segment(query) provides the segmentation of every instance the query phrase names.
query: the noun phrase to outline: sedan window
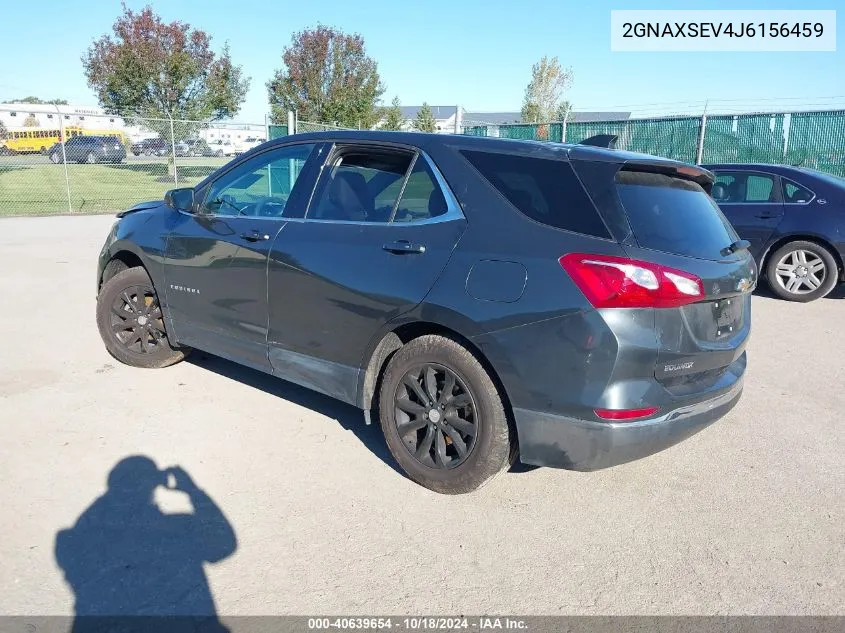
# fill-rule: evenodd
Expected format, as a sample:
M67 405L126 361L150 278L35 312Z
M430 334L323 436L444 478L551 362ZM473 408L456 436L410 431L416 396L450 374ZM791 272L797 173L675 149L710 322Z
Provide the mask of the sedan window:
M791 204L797 204L809 202L813 199L814 194L807 189L789 180L783 179L783 197L784 203Z
M775 185L775 177L770 174L734 172L716 172L712 195L717 202L722 203L778 202L777 189Z

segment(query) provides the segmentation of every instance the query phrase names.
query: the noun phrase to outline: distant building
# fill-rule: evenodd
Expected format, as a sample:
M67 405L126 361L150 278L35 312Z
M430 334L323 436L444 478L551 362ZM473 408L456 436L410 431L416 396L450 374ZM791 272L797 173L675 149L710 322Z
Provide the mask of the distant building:
M457 106L430 106L436 122L436 132L441 133L460 133L462 127L473 126L496 126L522 123L520 111L501 112L489 112L467 111ZM583 112L575 111L568 122L593 122L629 120L631 112ZM401 106L402 116L404 120L403 129L411 131L418 113L422 106ZM384 122L383 117L374 127L380 128Z
M96 106L76 105L61 105L14 103L0 104L0 121L8 130L18 130L26 127L54 130L63 127L75 127L100 132L116 131L120 132L133 142L158 136L156 132L142 125L127 124L123 117L107 113L104 109ZM266 127L261 125L220 122L213 122L199 130L191 130L190 134L208 141L217 140L229 140L233 143L252 137L265 138ZM180 128L185 129L177 120L173 128L178 140L180 140Z

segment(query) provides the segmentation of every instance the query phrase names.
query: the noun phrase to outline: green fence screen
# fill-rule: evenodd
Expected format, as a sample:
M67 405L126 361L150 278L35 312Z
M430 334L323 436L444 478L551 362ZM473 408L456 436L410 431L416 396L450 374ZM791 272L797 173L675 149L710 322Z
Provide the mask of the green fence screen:
M282 137L288 135L288 125L268 125L268 140Z
M817 169L845 177L845 111L828 111L826 112L811 112L793 113L790 118L785 163Z
M695 161L701 122L700 117L678 117L659 119L640 119L610 122L568 123L566 131L566 142L577 143L596 134L618 134L617 148L625 150L650 154L687 162Z
M759 113L732 115L707 115L701 157L701 163L755 163L800 165L845 177L845 110L785 113ZM702 116L669 117L593 122L570 122L564 127L561 123L472 126L464 129L464 134L483 136L577 143L597 134L614 134L618 136L617 148L625 150L645 153L691 163L696 162L701 136Z
M502 138L562 142L562 137L563 127L562 123L547 123L543 124L527 124L505 125L499 126L499 136Z
M707 117L702 157L702 163L781 163L784 157L784 130L785 114L760 114L713 116Z

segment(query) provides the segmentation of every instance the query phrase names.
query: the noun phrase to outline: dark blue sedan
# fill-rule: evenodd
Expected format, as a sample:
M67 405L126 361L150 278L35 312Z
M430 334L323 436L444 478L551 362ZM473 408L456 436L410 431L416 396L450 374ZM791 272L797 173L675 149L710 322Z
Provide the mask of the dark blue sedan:
M759 164L712 164L703 166L715 174L712 196L741 238L750 242L750 250L761 272L776 295L788 300L806 302L826 296L843 280L843 262L845 258L845 179L807 168Z

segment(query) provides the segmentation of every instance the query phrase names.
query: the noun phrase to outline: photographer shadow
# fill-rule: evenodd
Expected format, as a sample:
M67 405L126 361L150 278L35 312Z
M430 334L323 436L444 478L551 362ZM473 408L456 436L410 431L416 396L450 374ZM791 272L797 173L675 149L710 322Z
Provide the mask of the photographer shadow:
M231 555L237 548L235 532L213 500L193 482L186 472L179 467L161 470L146 456L130 456L118 462L108 475L108 489L85 510L72 527L58 532L55 547L56 560L75 596L75 616L72 633L88 633L94 631L141 631L166 630L224 632L228 630L219 622L204 567L204 563L215 563ZM185 492L194 512L164 513L155 500L156 491L162 488Z

